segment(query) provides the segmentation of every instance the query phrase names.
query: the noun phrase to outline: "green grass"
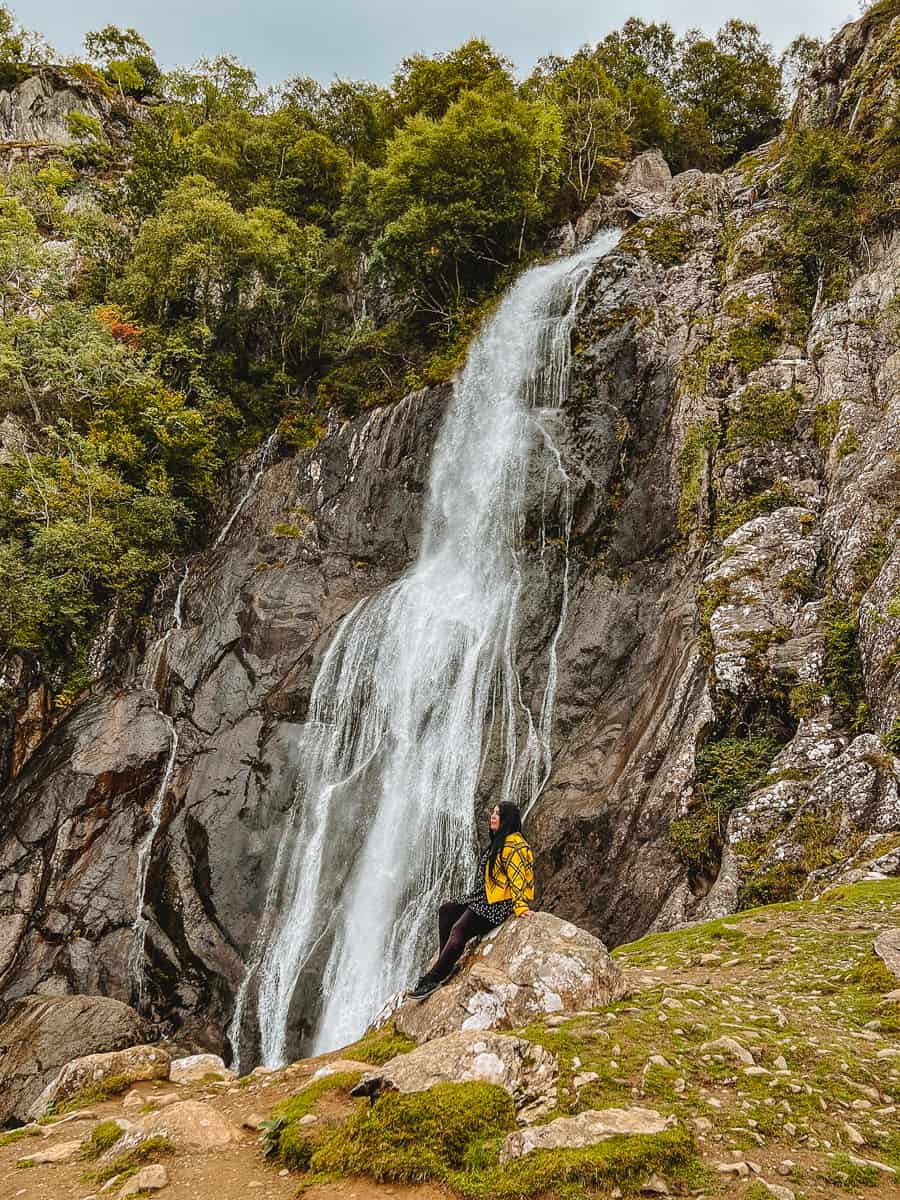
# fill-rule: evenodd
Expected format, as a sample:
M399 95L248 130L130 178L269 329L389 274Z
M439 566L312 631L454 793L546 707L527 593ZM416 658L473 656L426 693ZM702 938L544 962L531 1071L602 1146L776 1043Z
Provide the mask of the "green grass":
M262 1128L267 1157L277 1157L290 1168L304 1170L308 1167L313 1152L327 1130L320 1126L304 1126L300 1124L301 1119L313 1112L320 1097L330 1092L343 1092L347 1094L361 1077L360 1072L338 1072L313 1081L295 1095L276 1106L269 1121L265 1122Z
M741 395L739 410L729 422L727 438L729 443L756 446L760 446L771 441L786 441L793 435L803 397L799 389L794 387L781 391L767 391L754 387L747 387Z
M22 1128L0 1133L0 1148L29 1137L40 1137L40 1131L33 1128Z

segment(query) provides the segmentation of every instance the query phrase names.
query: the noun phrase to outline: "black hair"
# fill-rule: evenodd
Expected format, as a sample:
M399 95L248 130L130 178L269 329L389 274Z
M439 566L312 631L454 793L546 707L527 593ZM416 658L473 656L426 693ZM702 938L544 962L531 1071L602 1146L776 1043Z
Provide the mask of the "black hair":
M488 865L489 876L491 880L495 880L495 867L506 840L509 835L522 832L522 822L521 813L517 805L510 802L502 802L497 806L499 810L500 823L496 832L491 834L491 838Z

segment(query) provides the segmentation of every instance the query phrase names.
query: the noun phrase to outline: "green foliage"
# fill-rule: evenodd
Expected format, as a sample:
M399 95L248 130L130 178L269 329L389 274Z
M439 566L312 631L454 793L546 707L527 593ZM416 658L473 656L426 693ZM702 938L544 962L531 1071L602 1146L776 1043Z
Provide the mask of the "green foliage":
M839 398L835 398L829 401L820 403L816 411L813 426L813 435L818 446L824 451L828 450L837 434L839 424L841 403Z
M133 1080L129 1075L109 1075L96 1083L92 1084L70 1097L61 1104L52 1104L48 1110L48 1114L58 1118L66 1114L107 1100L122 1093L132 1086Z
M882 1182L882 1174L879 1169L869 1164L860 1164L853 1161L846 1153L836 1153L830 1159L827 1167L822 1172L823 1179L828 1183L839 1185L848 1189L855 1189L861 1187L874 1187Z
M704 470L707 466L718 445L718 429L712 420L696 425L688 426L679 461L679 472L680 494L678 516L678 530L683 534L688 534L693 529L699 509L701 484Z
M784 391L767 392L755 387L748 387L741 393L738 412L729 420L727 438L728 442L759 446L771 441L787 441L793 434L802 401L802 394L798 388L792 387Z
M690 250L694 239L692 234L673 218L661 218L661 219L641 221L630 228L620 241L618 249L624 252L644 250L655 262L667 268L683 262Z
M30 1128L22 1128L0 1133L0 1148L29 1137L41 1137L40 1130L31 1126Z
M411 117L388 145L385 165L369 173L367 209L373 243L372 269L409 297L417 309L446 322L453 306L479 295L502 267L517 256L530 221L538 222L543 214L559 148L559 125L548 105L469 92L453 103L439 121L420 115Z
M416 55L404 59L392 82L394 117L398 124L407 118L418 114L433 120L439 120L467 92L480 92L511 95L513 91L512 64L500 56L482 39L472 39L452 51L432 56Z
M784 215L789 251L799 264L804 274L808 297L812 298L821 277L827 283L840 282L859 234L857 207L864 182L864 172L856 160L856 148L852 137L835 128L816 129L804 128L796 131L789 137L780 170L782 185L787 199Z
M900 757L900 716L894 719L889 729L881 735L882 742L886 749L896 756Z
M790 691L789 700L790 712L795 718L800 719L814 715L818 710L825 693L820 684L812 682L795 685Z
M824 626L824 642L825 658L823 672L825 687L835 706L846 715L856 732L865 722L867 714L863 700L864 692L863 666L859 648L859 611L846 603L832 598L826 607Z
M691 871L703 874L715 866L721 846L721 840L728 816L733 810L746 804L753 790L763 782L780 744L771 736L735 738L728 737L707 744L696 754L695 765L697 802L686 816L672 821L669 833L674 847Z
M742 298L729 302L725 310L739 322L728 334L726 342L726 357L746 376L774 357L780 350L784 336L781 314L765 305Z

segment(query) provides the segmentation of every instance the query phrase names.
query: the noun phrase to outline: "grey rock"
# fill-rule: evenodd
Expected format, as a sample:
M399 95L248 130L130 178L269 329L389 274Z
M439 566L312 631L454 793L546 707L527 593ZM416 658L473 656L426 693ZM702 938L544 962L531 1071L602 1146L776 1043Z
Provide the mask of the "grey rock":
M548 1015L574 1012L607 1004L625 993L624 977L600 941L585 931L548 913L538 912L527 918L512 918L484 937L463 963L457 976L423 1002L411 999L389 1014L399 1031L421 1042L458 1030L473 1030L521 1027Z
M880 957L887 969L900 979L900 929L890 929L879 932L874 941L874 951Z
M481 1081L503 1086L512 1096L521 1119L532 1120L555 1108L558 1068L555 1056L544 1048L516 1037L488 1032L457 1032L430 1041L365 1074L353 1090L353 1095L375 1096L388 1089L406 1093L424 1091L440 1083Z

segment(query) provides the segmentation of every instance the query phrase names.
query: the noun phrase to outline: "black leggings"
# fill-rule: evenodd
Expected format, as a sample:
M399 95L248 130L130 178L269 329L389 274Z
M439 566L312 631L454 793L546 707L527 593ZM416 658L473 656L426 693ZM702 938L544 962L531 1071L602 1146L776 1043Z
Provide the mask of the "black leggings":
M463 904L448 902L440 905L439 916L439 956L427 974L437 980L444 980L461 955L466 944L472 937L483 934L494 927L491 923Z

